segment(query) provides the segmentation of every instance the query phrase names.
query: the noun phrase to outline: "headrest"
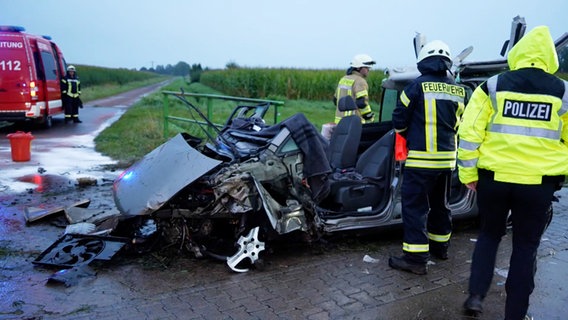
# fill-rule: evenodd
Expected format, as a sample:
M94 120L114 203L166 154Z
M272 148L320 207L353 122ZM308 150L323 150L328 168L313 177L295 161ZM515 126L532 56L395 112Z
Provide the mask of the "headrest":
M342 112L354 110L358 109L357 108L357 106L352 96L348 95L348 96L341 97L338 102L338 110Z

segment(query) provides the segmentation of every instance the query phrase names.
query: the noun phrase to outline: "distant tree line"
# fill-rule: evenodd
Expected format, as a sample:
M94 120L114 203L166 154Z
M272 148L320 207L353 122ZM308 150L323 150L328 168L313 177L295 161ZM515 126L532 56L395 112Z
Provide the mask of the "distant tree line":
M160 65L150 68L143 67L139 70L156 73L162 75L166 75L188 77L189 82L200 82L202 73L210 70L207 68L203 69L200 63L191 65L186 62L181 61L174 65L168 64L164 66ZM559 64L560 64L559 73L566 74L568 73L568 47L564 47L558 52ZM225 68L228 70L234 70L241 69L240 65L234 61L231 61L226 64Z
M192 64L191 66L185 62L181 61L174 65L168 64L166 66L158 65L154 68L150 68L142 67L139 71L144 71L157 73L163 75L169 75L176 76L189 77L190 82L200 82L201 74L204 70L200 64Z

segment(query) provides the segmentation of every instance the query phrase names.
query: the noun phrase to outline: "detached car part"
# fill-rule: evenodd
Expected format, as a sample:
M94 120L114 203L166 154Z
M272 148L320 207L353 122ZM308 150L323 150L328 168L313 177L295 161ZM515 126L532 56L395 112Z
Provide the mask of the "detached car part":
M259 240L258 235L259 231L259 227L254 227L256 228L252 228L247 236L241 236L237 242L239 249L237 253L231 257L227 258L227 264L233 271L238 272L246 272L250 269L241 269L236 266L244 260L244 259L248 258L253 265L259 258L259 253L265 249L265 243Z
M70 268L88 264L94 260L109 260L130 240L126 238L73 234L65 234L37 257L32 263L38 265L59 267L66 268Z

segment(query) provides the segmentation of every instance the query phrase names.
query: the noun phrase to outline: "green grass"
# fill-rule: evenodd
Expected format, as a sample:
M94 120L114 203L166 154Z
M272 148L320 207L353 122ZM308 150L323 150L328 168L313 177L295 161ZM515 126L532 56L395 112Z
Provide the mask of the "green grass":
M125 84L109 83L100 85L92 86L88 86L82 85L82 90L81 99L83 102L87 102L114 95L129 91L137 88L153 84L167 79L167 77L154 77L154 78L143 80L131 82Z
M335 107L331 100L304 100L306 99L291 100L281 96L274 95L265 98L269 100L284 101L284 106L279 108L279 113L278 117L280 121L297 113L303 113L313 123L320 128L322 124L334 121ZM224 95L224 94L200 83L193 83L189 85L180 81L176 81L162 90L164 91L169 90L179 92L181 87L186 92L205 94L209 94ZM212 119L216 123L223 123L227 118L232 110L239 103L225 101L215 100L214 108L215 112ZM197 101L194 99L187 99L197 105L203 106L204 101ZM187 108L183 107L179 110L181 116L187 115ZM199 110L206 112L205 107Z
M161 77L161 75L155 73L142 71L131 70L123 68L109 68L94 66L76 64L77 72L82 84L88 87L110 84L114 84L123 85L135 82Z
M159 95L155 94L143 98L136 105L131 108L117 121L107 128L95 138L96 150L117 160L130 164L165 141L162 135L163 128L162 113L162 101Z
M85 65L75 64L81 83L82 90L81 99L86 102L117 94L165 80L167 77L155 73L124 69L125 68L109 68Z
M305 99L311 101L331 101L339 79L345 75L345 70L336 70L332 69L326 70L294 69L266 68L233 68L235 69L211 70L203 72L201 76L201 83L231 95L255 98L262 97L281 96L293 100ZM380 101L381 84L385 74L382 70L371 70L367 79L371 101Z
M158 92L144 98L128 110L121 118L101 133L95 140L96 150L120 162L126 166L139 159L175 135L180 132L187 132L195 136L205 137L204 133L197 125L171 120L167 137L163 137L164 122L163 117L164 97L162 93ZM333 103L329 100L288 99L279 95L268 95L266 99L284 101L284 106L279 108L278 120L281 121L297 113L303 113L320 131L323 124L333 121L335 110ZM178 78L161 90L179 92L182 88L185 92L222 95L225 94L200 83L188 84L183 78ZM213 107L214 112L211 119L214 123L223 124L237 103L228 101L214 100ZM170 115L185 118L190 118L189 108L175 98L171 96L168 101L170 106ZM206 113L205 101L187 98L204 113ZM378 104L372 102L373 111L378 114ZM568 74L557 74L565 79ZM104 87L105 95L111 95L106 91L108 87ZM133 86L140 86L140 82L131 84Z
M162 92L158 92L145 97L133 106L118 120L98 135L95 140L96 150L120 162L124 165L129 165L172 137L180 132L187 132L195 136L205 137L203 131L196 125L178 121L170 121L170 129L166 138L163 135L163 110L164 98ZM335 108L331 101L288 100L277 97L272 97L268 99L284 101L284 106L279 108L279 122L301 111L320 131L322 124L333 121ZM221 95L221 93L199 83L188 84L182 79L177 79L161 90L179 92L181 87L186 92ZM223 124L237 103L228 101L214 100L213 105L214 114L211 120L218 124ZM186 118L190 118L188 107L174 97L169 97L169 103L170 115ZM206 112L205 101L198 101L192 98L188 100L198 107L205 115Z

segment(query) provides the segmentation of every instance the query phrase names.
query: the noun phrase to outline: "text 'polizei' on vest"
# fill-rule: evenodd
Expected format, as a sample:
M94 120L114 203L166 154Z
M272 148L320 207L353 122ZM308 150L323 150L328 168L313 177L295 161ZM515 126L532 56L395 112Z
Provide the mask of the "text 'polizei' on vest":
M519 101L511 100L505 100L503 111L503 116L511 118L536 120L549 121L551 118L552 104L548 103L536 102Z

